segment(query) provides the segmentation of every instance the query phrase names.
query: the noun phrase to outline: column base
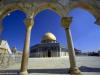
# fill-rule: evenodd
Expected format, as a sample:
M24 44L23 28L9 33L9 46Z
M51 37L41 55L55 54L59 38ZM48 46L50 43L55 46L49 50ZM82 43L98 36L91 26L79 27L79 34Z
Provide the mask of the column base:
M26 71L22 72L21 71L19 75L28 75L28 72Z
M80 68L74 67L76 68L71 68L69 69L69 73L72 75L82 75L80 70L78 69Z

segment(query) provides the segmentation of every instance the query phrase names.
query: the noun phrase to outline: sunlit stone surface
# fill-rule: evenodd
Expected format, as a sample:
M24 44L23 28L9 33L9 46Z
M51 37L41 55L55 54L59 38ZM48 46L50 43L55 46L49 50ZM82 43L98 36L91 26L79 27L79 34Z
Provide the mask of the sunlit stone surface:
M0 0L0 18L3 18L6 14L7 13L17 9L21 10L27 14L28 14L32 15L33 17L32 13L33 15L33 12L35 12L34 16L35 15L39 12L43 10L48 9L48 8L55 11L56 12L60 15L62 16L66 16L69 12L70 11L75 8L79 7L85 9L95 16L97 18L99 18L98 22L96 23L99 24L100 24L100 16L99 14L100 12L99 8L100 10L100 0Z
M29 75L71 75L67 73L69 66L69 62L68 57L64 57L62 58L30 58L29 61L29 68L28 66L29 71ZM80 66L80 70L81 70L83 75L99 75L100 73L100 57L94 57L80 56L81 57L77 57L77 63L79 68ZM13 75L17 75L18 73L16 72L20 70L20 63L18 64L14 64L9 67L10 68L5 69L5 71L1 71L0 69L0 74L3 73L6 75L6 73L12 73Z

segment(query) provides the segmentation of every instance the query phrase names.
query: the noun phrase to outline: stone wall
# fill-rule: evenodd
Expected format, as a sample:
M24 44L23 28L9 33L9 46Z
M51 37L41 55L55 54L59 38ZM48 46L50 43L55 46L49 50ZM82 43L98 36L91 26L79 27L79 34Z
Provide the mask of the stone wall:
M15 55L11 54L13 55L5 54L0 54L0 68L6 68L12 65L12 64L21 63L21 61L22 55Z

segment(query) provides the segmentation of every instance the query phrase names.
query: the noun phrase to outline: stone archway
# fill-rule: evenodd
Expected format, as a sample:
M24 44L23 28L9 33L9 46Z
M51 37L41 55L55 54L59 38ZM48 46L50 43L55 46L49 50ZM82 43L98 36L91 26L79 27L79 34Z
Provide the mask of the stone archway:
M96 22L94 23L99 24L100 24L100 19L99 15L100 11L96 8L96 5L92 5L88 3L82 2L78 2L80 3L74 3L70 4L70 10L69 11L73 10L75 8L81 8L88 11L90 13L96 18ZM95 2L94 1L94 3L95 3Z
M100 7L97 3L97 1L92 0L91 2L90 0L90 4L88 1L68 1L70 2L65 4L67 5L63 5L63 0L62 3L57 2L59 3L54 3L42 2L42 4L38 4L32 12L36 13L33 15L35 15L40 12L46 9L48 9L52 10L58 14L62 17L69 16L67 14L73 9L78 7L79 8L85 9L86 10L96 17L96 22L94 23L100 24L100 15L99 17L100 9L99 11Z
M93 0L89 1L87 0L83 1L77 0L44 0L46 1L38 0L31 1L29 0L19 0L11 1L13 0L9 1L7 0L5 1L1 0L0 3L1 4L0 7L0 24L2 24L1 21L4 16L9 12L14 10L19 9L25 12L27 16L25 20L26 29L25 44L24 42L23 54L22 58L21 71L20 75L28 75L27 69L28 65L29 49L30 44L30 40L31 30L34 23L34 19L33 21L35 15L39 12L46 9L50 9L54 11L59 14L62 18L61 22L63 27L64 27L66 34L67 38L68 38L67 40L69 51L70 68L70 73L75 74L80 74L80 72L76 65L75 55L73 42L72 37L70 31L70 24L72 20L72 17L68 17L68 15L67 15L71 9L78 7L80 7L89 11L95 16L97 20L96 23L99 24L100 24L100 14L99 16L100 11L99 8L100 10L100 5L98 5L98 0ZM2 9L3 8L5 9Z
M49 9L55 12L59 15L61 16L65 16L64 10L62 10L62 8L59 4L55 5L54 3L44 3L39 5L31 12L35 12L34 16L35 15L36 15L40 12L44 10Z
M6 6L0 11L0 20L2 20L7 14L16 10L19 10L25 13L24 9L21 5L15 4L10 4Z

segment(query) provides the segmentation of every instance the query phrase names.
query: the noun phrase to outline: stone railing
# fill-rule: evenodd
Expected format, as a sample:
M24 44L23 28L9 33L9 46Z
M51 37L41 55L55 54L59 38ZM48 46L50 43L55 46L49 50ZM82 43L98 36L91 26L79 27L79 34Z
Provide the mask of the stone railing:
M0 54L0 68L6 68L13 64L20 63L21 61L21 59L22 55L15 55L11 54L13 55L5 54Z

